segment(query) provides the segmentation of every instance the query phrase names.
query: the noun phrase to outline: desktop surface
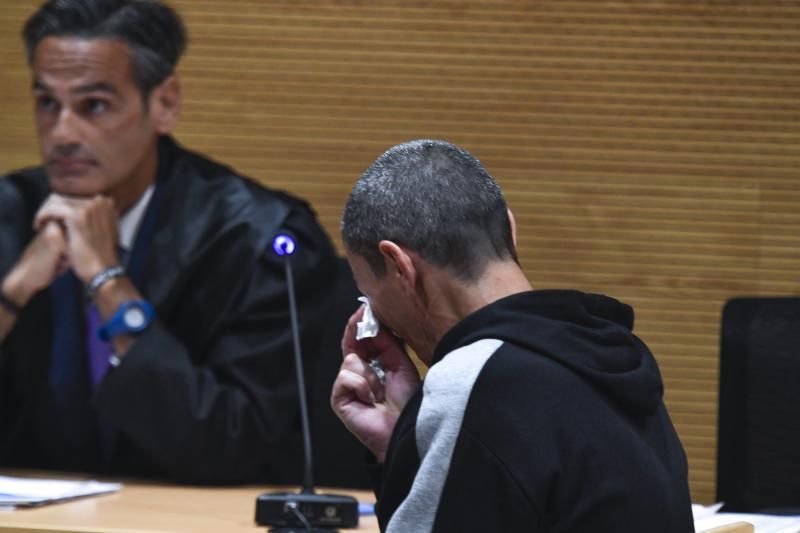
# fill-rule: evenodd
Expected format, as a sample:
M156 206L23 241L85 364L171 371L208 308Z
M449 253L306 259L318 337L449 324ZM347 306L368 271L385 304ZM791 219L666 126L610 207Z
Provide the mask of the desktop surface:
M128 482L122 480L123 488L116 493L73 500L39 507L0 511L0 533L42 533L46 532L75 533L130 533L134 532L159 533L249 533L268 530L263 526L259 526L254 522L256 497L264 492L286 491L286 488L258 486L232 487L203 487L170 485L142 482ZM319 492L352 495L362 502L375 502L372 492L341 489L319 489ZM361 516L359 529L350 531L379 532L375 516Z

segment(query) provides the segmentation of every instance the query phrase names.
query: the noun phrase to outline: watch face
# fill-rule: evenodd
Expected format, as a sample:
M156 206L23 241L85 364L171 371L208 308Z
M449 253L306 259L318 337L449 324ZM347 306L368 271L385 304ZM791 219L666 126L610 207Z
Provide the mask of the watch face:
M126 326L132 330L137 330L141 328L146 325L147 319L145 314L143 310L139 308L133 307L125 311L123 319Z

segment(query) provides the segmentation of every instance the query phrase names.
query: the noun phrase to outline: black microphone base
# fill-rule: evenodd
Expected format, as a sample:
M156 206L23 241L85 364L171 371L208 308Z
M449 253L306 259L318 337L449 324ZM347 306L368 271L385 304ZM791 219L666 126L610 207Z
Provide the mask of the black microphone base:
M285 531L293 531L292 527L305 532L303 521L296 514L301 514L312 527L329 529L342 528L357 528L359 519L358 502L354 497L341 495L306 493L266 493L257 497L255 522L260 525L276 526L280 528L289 528Z

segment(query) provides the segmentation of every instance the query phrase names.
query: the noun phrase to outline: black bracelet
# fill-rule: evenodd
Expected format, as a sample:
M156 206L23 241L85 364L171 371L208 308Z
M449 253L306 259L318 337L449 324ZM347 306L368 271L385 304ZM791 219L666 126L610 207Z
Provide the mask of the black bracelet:
M8 311L11 315L18 316L22 312L22 308L14 302L9 299L1 290L0 292L0 305Z

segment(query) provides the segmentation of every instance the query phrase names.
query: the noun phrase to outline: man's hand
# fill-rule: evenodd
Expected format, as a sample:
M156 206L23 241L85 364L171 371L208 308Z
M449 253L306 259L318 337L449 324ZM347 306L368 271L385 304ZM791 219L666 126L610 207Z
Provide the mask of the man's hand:
M113 200L107 197L99 196L91 198L73 198L52 194L40 209L35 218L34 227L39 230L52 221L57 222L63 229L66 235L68 261L75 274L86 284L96 275L106 269L119 263L117 252L118 228L117 212Z
M43 225L39 232L25 249L21 257L3 281L2 287L4 294L20 306L24 307L33 295L50 285L56 276L67 269L67 246L65 234L57 223L51 222Z
M65 197L53 193L40 209L35 218L34 227L40 230L48 226L56 226L65 236L65 249L69 267L84 284L88 284L94 276L110 267L120 264L117 251L118 233L118 215L114 202L109 198L101 196L90 198ZM103 284L96 294L94 302L97 306L103 321L109 320L123 302L131 300L141 300L142 296L128 278L123 277L113 279ZM112 342L116 355L121 358L128 351L135 339L129 335L115 336Z
M379 462L383 463L390 438L402 409L421 384L416 367L405 352L399 339L382 327L376 337L359 341L355 340L356 325L363 315L364 305L351 316L345 329L342 344L344 359L332 391L331 404L334 411L344 424L375 456ZM369 360L379 358L385 372L383 383L369 365Z

